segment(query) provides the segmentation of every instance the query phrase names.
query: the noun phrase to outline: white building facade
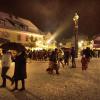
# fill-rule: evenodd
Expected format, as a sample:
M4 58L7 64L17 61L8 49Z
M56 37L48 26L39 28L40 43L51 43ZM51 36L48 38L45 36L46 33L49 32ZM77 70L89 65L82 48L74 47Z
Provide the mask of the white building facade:
M42 48L43 44L43 39L44 35L41 34L44 32L42 32L33 24L28 20L13 16L14 15L5 14L7 13L0 12L0 44L1 44L7 41L14 42L22 43L23 44L27 47L36 48ZM3 42L1 41L4 40ZM42 42L39 42L40 41Z

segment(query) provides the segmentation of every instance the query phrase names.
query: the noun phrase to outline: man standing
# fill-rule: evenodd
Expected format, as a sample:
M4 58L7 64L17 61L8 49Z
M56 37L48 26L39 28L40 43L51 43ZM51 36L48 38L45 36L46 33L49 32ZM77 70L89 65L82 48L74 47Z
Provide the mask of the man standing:
M69 65L70 53L69 49L67 48L65 48L64 51L64 63L66 66L66 62L68 67Z
M76 68L76 64L75 59L76 52L74 47L71 48L71 52L72 64L72 68Z
M5 87L6 87L6 79L7 79L11 80L11 76L10 78L7 74L6 76L8 70L9 70L11 62L11 55L7 50L3 50L3 53L1 61L2 67L2 71L1 76L3 81L1 86L0 87L0 88Z

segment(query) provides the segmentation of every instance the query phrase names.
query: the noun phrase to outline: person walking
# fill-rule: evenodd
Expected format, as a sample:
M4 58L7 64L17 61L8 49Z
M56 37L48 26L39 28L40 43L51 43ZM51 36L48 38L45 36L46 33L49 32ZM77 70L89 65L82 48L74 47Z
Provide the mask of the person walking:
M20 89L19 90L23 91L21 90L25 90L25 79L27 78L26 65L26 55L25 51L21 52L18 52L14 60L15 64L14 75L12 79L13 79L12 82L12 84L15 83L15 88L11 90L13 91L18 90L18 86L18 81L21 80L22 84L22 88Z
M64 53L60 48L58 51L58 61L59 67L61 63L63 67L64 69L64 65L63 61L64 57Z
M57 48L53 51L52 51L49 57L49 68L45 69L51 74L53 74L53 70L55 70L57 75L58 73L59 75L59 71L58 58L58 49Z
M2 70L1 75L3 81L1 86L0 87L0 88L5 87L6 87L6 79L9 79L11 82L11 77L7 75L7 73L11 65L11 55L7 50L3 50L3 53L1 61L2 66Z

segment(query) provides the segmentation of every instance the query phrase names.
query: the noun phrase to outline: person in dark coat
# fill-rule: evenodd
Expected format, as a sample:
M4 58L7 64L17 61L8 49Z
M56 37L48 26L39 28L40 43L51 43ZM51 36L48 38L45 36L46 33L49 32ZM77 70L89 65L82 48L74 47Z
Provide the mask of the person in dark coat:
M69 65L70 53L69 49L65 48L64 51L64 62L66 66L66 62L69 67Z
M83 54L81 55L85 55L85 56L88 60L89 63L90 61L91 55L91 51L89 47L87 47L87 48L83 50Z
M47 70L51 75L53 72L53 70L55 70L57 75L58 73L59 75L59 67L57 63L58 59L58 52L57 54L58 50L59 49L54 49L56 50L52 51L51 55L49 57L49 68L47 68Z
M71 48L71 52L72 64L72 68L76 68L75 55L76 55L75 48L73 47Z
M26 56L24 51L19 53L18 53L15 58L14 60L15 64L14 74L12 84L15 82L15 87L12 91L19 89L18 88L18 81L21 80L22 84L22 88L19 90L25 90L25 80L23 80L27 78L26 67Z

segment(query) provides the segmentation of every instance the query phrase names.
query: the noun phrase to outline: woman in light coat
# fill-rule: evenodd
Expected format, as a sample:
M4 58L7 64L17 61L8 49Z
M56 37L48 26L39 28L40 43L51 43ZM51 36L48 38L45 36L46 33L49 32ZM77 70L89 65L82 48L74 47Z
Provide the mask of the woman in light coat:
M9 79L11 82L11 77L10 77L7 75L6 75L11 65L11 55L7 50L3 50L3 53L1 61L2 67L2 73L1 74L3 82L1 86L0 87L6 87L6 79Z

